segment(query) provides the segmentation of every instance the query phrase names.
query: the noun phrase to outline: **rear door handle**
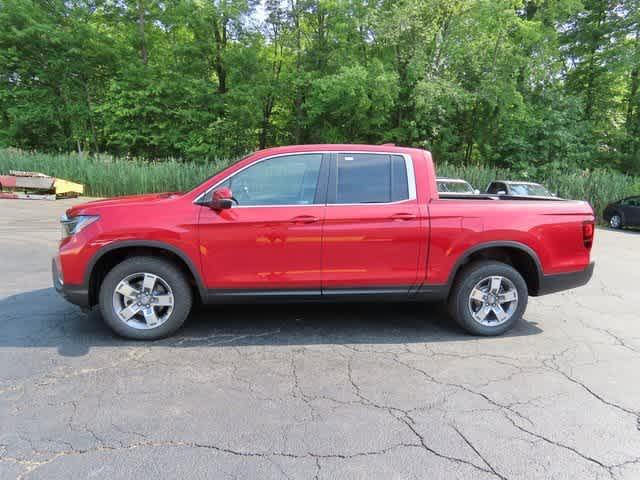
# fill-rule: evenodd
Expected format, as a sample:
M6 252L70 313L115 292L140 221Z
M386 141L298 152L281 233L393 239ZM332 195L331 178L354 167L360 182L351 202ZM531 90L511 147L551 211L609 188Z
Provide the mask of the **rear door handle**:
M391 216L391 219L396 220L412 220L416 218L416 214L406 213L396 213Z
M315 223L319 221L319 218L314 216L308 215L302 215L294 217L290 220L292 223L299 224L306 224Z

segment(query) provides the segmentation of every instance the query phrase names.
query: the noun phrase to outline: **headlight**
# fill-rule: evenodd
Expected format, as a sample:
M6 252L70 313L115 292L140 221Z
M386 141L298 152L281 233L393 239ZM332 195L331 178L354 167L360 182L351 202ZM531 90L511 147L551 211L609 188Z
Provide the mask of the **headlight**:
M79 232L86 227L100 218L99 216L95 215L80 215L73 217L68 217L65 213L61 218L62 234L62 238L66 238Z

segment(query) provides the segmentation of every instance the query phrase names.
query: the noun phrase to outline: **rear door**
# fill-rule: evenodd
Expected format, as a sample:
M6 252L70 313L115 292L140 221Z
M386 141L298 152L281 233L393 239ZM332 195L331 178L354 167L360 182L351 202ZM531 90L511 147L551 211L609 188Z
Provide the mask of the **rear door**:
M323 294L331 294L385 290L396 292L407 292L416 282L420 245L426 241L421 234L421 222L417 200L412 160L409 156L393 154L365 153L335 153L331 165L323 237Z

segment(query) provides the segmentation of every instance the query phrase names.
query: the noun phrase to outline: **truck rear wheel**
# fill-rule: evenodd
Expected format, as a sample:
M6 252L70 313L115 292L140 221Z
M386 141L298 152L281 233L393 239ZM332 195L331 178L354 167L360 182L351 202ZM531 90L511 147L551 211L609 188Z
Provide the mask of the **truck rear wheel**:
M456 279L456 284L449 298L449 311L457 323L468 332L475 335L493 336L501 334L508 330L522 318L528 302L528 289L525 281L518 271L509 265L494 261L480 261L467 266Z
M139 340L154 340L168 336L180 328L189 314L193 301L193 293L183 273L172 263L164 259L146 256L128 258L114 267L106 276L100 288L99 304L103 319L115 332L124 337Z

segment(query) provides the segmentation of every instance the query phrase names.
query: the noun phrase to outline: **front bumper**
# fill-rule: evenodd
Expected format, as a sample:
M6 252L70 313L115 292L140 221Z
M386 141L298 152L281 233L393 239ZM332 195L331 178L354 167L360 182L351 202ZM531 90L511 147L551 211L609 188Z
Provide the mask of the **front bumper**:
M62 279L58 267L57 263L54 258L52 261L52 277L55 290L64 298L71 303L79 306L83 309L89 309L89 298L88 289L80 285L75 285L65 284Z
M541 277L538 291L538 295L544 295L579 287L585 285L592 277L595 265L595 262L591 262L586 269L574 272L550 275L544 275Z

